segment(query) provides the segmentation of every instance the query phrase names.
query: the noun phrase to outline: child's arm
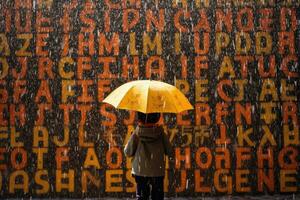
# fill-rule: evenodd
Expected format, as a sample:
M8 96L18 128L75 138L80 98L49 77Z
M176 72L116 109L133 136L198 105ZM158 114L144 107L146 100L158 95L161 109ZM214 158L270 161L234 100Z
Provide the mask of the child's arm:
M129 139L126 145L125 144L124 152L126 156L130 157L134 156L135 153L137 148L138 142L138 137L134 132Z

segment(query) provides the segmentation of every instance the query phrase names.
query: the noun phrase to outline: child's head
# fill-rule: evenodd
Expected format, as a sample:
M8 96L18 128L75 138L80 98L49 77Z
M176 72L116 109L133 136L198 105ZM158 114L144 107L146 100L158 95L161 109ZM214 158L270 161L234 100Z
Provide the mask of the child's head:
M150 113L146 114L141 112L138 112L138 121L143 124L149 123L154 124L158 122L160 118L160 113Z

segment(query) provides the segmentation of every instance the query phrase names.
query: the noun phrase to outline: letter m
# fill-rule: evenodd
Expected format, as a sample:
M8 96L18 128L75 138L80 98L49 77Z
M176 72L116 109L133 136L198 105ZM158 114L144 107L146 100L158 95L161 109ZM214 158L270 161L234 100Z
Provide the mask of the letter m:
M113 55L118 55L119 53L119 35L115 33L112 36L110 40L106 38L105 34L101 33L99 37L99 55L104 55L104 50L108 53L110 53L111 54L113 50Z

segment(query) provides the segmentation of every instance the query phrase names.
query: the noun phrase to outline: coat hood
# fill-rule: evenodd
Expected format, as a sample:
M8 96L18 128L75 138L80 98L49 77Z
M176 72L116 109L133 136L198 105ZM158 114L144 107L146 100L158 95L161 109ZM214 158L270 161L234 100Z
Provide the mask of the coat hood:
M161 138L163 131L161 126L147 126L139 125L136 130L140 140L143 142L148 142L150 143L155 141Z

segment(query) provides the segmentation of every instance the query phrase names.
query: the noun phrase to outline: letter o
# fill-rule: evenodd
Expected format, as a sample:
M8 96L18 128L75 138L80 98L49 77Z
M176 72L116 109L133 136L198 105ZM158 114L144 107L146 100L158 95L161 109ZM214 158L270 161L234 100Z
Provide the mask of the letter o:
M27 152L22 148L14 148L12 152L10 158L11 156L11 163L13 168L17 170L21 170L22 169L26 166L27 162ZM21 155L21 162L17 162L17 159L18 155Z
M196 163L199 167L203 169L207 169L211 166L212 160L212 155L210 149L206 147L200 147L197 151L195 156L196 162ZM205 153L207 158L206 162L202 162L201 157L201 156L204 152Z
M116 147L112 147L111 149L110 147L106 154L106 161L109 168L114 169L120 168L122 163L122 153L120 149ZM116 162L113 162L112 158L113 156L114 153L116 156Z

